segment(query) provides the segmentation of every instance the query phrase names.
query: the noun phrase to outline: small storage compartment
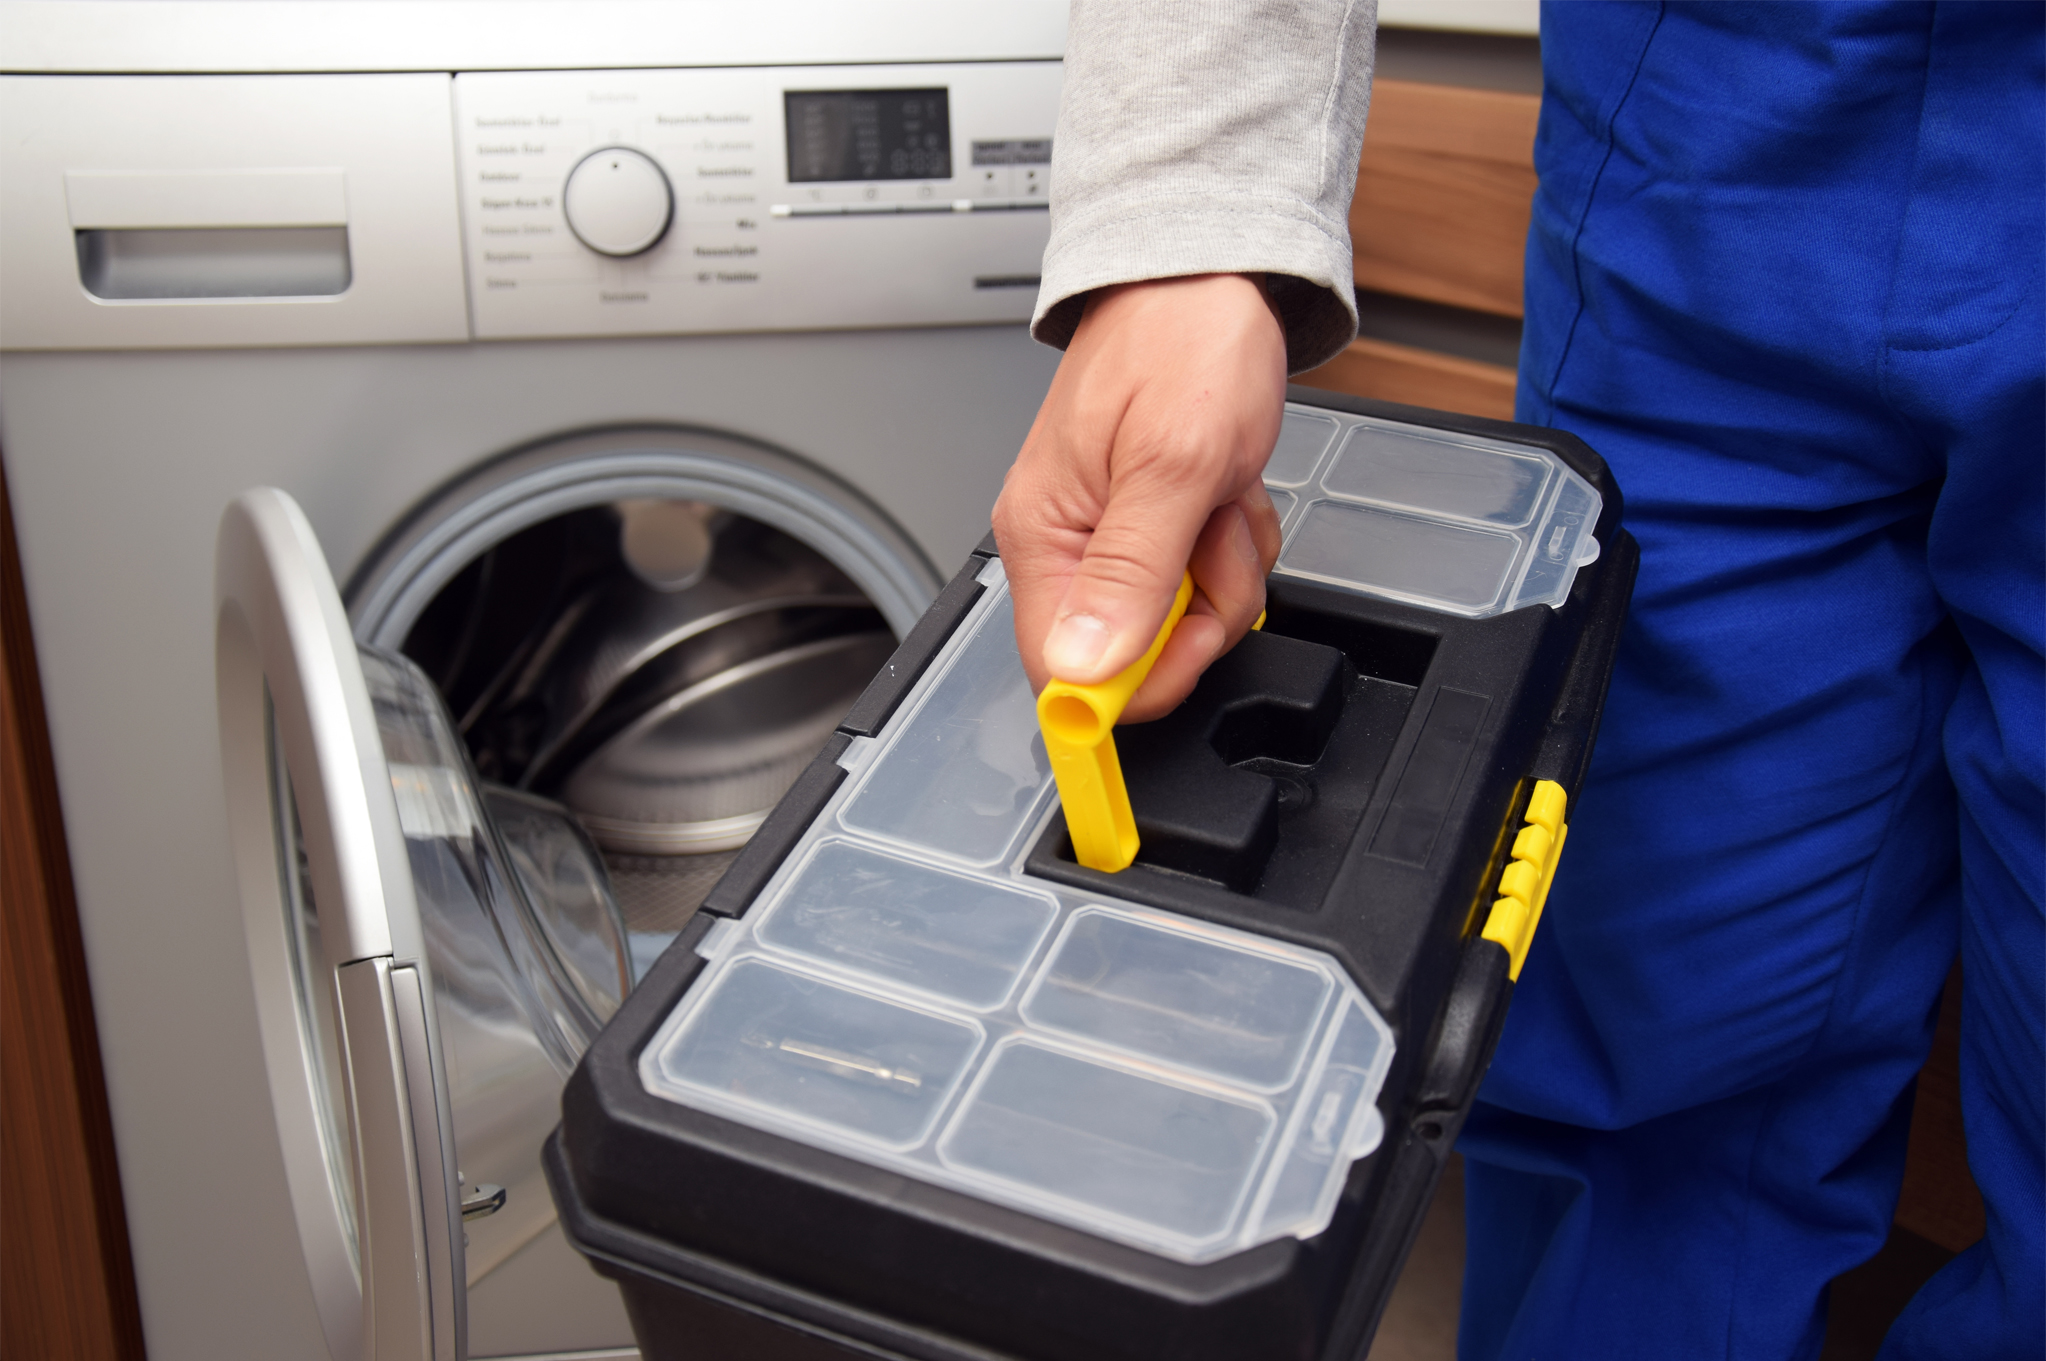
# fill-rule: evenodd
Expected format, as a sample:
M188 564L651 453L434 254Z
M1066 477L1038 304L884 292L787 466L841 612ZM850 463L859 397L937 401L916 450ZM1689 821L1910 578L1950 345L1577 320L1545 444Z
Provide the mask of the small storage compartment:
M892 1148L913 1146L928 1135L983 1039L978 1027L767 961L747 958L712 984L689 1023L649 1060L649 1078L668 1090L690 1094L757 1118L820 1125L848 1138Z
M1160 1235L1191 1241L1209 1240L1224 1232L1273 1131L1274 1112L1261 1103L1162 1079L1155 1074L1027 1040L1007 1042L992 1058L939 1149L947 1166L1027 1191L1045 1203L1082 1206L1095 1215L1141 1224Z
M1323 975L1293 960L1229 946L1210 937L1089 907L1072 914L1022 1006L1022 1015L1036 1027L1093 1041L1140 1058L1171 1064L1257 1091L1277 1091L1292 1083L1331 987Z

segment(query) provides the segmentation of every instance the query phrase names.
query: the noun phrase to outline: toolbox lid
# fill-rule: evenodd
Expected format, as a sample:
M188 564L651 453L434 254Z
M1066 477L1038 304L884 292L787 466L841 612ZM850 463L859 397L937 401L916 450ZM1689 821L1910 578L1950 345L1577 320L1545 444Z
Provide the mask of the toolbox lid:
M1329 1223L1351 1162L1376 1148L1384 1126L1375 1105L1394 1051L1391 1030L1333 958L1318 951L1031 877L1020 865L1055 806L1054 786L1014 641L1011 604L998 560L980 578L988 589L879 738L855 738L839 762L852 772L742 918L720 923L697 948L711 963L640 1053L639 1079L650 1094L1187 1262L1207 1262L1276 1238L1314 1235Z
M1592 533L1603 507L1599 492L1555 453L1532 445L1341 412L1311 411L1290 407L1264 477L1282 519L1284 541L1276 571L1467 617L1486 617L1537 604L1560 607L1568 596L1579 568L1597 559L1600 545Z

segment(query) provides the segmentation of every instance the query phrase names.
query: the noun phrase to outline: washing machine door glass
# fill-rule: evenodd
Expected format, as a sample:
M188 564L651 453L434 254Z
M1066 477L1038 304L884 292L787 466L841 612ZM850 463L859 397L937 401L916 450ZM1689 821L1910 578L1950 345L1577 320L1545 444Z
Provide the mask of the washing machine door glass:
M623 929L595 850L565 809L541 798L478 781L437 693L409 659L364 648L360 656L405 840L450 1063L462 1057L446 1027L459 1016L465 1028L501 1037L520 1032L522 1045L542 1056L565 1077L631 984Z
M539 1151L559 1117L560 1090L574 1065L631 986L627 936L595 846L567 810L547 799L478 780L437 691L413 662L365 647L360 656L406 844L432 983L465 1228L464 1286L473 1285L554 1222L554 1208L540 1169Z

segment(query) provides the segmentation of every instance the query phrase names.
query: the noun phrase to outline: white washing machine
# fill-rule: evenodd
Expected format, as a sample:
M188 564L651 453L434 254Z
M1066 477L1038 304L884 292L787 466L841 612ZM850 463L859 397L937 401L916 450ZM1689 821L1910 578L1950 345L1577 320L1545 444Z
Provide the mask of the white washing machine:
M147 1341L153 1358L631 1355L617 1294L564 1245L534 1161L566 1066L899 635L975 543L1057 358L1029 341L1064 31L1063 4L124 3L0 5L0 431L66 818Z

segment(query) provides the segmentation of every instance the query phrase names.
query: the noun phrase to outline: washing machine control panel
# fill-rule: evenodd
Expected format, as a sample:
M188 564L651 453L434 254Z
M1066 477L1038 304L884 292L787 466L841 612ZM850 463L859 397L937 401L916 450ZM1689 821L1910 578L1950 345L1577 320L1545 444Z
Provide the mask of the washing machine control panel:
M1059 62L636 71L466 73L455 77L455 112L472 327L477 338L790 330L1022 321L1031 315L1048 228L1049 160L1060 86Z

